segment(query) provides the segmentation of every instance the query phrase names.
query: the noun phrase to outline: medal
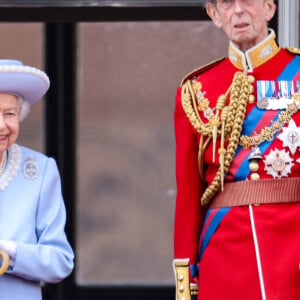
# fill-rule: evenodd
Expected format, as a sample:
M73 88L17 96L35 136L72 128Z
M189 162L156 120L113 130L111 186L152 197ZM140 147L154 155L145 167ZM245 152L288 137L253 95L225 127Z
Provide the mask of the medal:
M291 169L294 165L293 160L289 155L289 153L284 150L280 150L276 149L275 150L271 150L269 154L266 156L264 161L265 167L266 172L274 178L288 177L288 173L289 175L291 173Z
M269 104L267 108L269 110L277 110L286 109L288 106L289 105L293 103L293 99L289 98L278 98L280 99L273 100L273 99L269 101Z
M257 81L257 107L260 109L275 110L286 109L289 104L293 103L292 95L294 92L294 85L293 81L277 81L279 82L271 81Z
M257 107L260 109L267 109L267 108L269 104L268 98L270 98L269 91L270 81L257 81Z
M257 107L260 109L267 109L267 108L269 104L269 102L267 98L263 98L263 99L257 101Z

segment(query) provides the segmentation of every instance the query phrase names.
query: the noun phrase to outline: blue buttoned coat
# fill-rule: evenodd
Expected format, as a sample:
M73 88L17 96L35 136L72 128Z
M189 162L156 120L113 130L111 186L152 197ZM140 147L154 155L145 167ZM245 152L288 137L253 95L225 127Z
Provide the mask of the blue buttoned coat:
M74 264L74 254L67 240L64 229L66 220L66 213L61 190L60 177L55 160L33 150L15 144L9 149L6 169L10 169L9 175L6 179L5 188L0 191L0 240L15 241L17 248L16 260L13 267L9 267L8 271L0 278L0 300L41 300L41 286L42 282L56 283L68 276L72 271Z

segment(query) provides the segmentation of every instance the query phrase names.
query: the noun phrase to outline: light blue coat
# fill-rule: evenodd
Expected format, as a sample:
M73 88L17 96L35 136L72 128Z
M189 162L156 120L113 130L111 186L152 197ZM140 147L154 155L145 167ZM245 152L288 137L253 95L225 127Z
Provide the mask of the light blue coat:
M67 240L64 230L66 219L66 213L62 194L60 177L55 160L40 153L15 144L9 151L7 166L11 165L12 156L18 161L18 157L22 159L14 166L16 171L12 171L12 178L8 178L8 184L4 191L0 190L0 240L16 241L17 251L14 267L9 269L6 274L0 277L0 300L41 300L41 282L57 283L70 274L74 265L74 254ZM17 154L12 154L12 148Z

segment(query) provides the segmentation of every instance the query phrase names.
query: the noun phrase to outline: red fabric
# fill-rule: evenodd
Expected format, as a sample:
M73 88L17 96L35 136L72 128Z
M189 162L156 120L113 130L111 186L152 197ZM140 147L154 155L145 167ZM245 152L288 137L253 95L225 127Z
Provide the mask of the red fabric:
M176 148L176 169L177 191L177 199L181 199L176 202L175 223L174 250L175 258L189 258L191 263L196 263L198 256L198 240L203 219L199 204L199 198L202 191L200 177L198 170L198 140L183 110L181 103L181 90L179 87L176 99L175 120L175 134L176 144L181 146Z
M222 221L204 253L199 268L199 292L198 299L213 300L240 300L257 300L262 299L253 239L251 229L249 209L246 205L246 207L232 208ZM264 205L257 207L253 206L253 211L262 265L262 270L267 300L293 300L300 299L300 272L298 268L300 251L300 240L299 236L300 220L300 205Z
M249 210L247 206L239 209L231 209L225 217L210 242L202 257L199 268L199 292L198 299L213 300L219 300L223 299L230 300L257 300L261 299L261 295L257 270L256 265L255 251L252 239L251 227L249 217ZM245 299L245 293L247 296Z
M266 290L267 299L276 300L293 300L300 299L300 272L299 268L300 252L300 204L285 204L283 205L274 205L258 207L254 208L254 215L256 227L261 254L261 258Z
M237 207L230 210L217 230L204 254L200 263L199 290L199 300L213 300L226 299L251 300L261 299L261 295L250 223L248 207ZM181 87L177 92L174 118L176 145L176 170L177 192L174 234L174 258L189 258L191 264L197 264L200 232L202 228L205 211L200 205L200 200L204 189L201 185L198 163L199 136L192 127L183 109L181 102ZM267 206L261 206L254 209L265 272L267 300L293 300L300 299L300 281L298 268L300 252L300 209L299 205L295 205L295 214L290 209L286 211L283 205L274 205L271 209ZM198 79L202 85L202 90L210 102L210 107L215 107L218 96L226 92L232 81L234 74L237 70L227 58L210 69L198 74ZM254 70L253 74L256 80L275 80L287 64L292 60L294 56L282 48L279 53L268 62ZM212 163L212 145L210 144L204 154L204 161L206 170L205 177L208 184L212 181L218 168L218 156L216 152L216 162ZM261 178L273 178L265 172L263 160L260 160ZM300 164L296 163L291 176L300 177ZM274 139L271 150L275 148L282 149L282 141ZM300 113L298 112L294 117L296 124L300 127ZM249 112L255 104L249 104L246 111ZM292 277L285 277L290 271L294 268ZM298 148L295 158L300 158L300 153ZM290 255L293 255L294 263L291 262ZM277 222L283 226L273 226ZM289 224L289 213L292 219ZM296 285L290 288L291 283Z

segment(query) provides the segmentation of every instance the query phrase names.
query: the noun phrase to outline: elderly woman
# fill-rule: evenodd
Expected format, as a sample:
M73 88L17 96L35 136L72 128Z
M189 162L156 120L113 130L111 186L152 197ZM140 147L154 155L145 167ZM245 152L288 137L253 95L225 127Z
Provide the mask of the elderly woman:
M34 300L41 299L41 282L57 283L70 274L74 265L74 254L67 240L64 230L66 219L66 213L61 190L60 177L55 160L40 153L16 144L19 133L19 124L28 112L31 105L38 101L45 94L49 87L49 79L45 73L33 67L24 66L20 61L10 60L0 60L0 249L9 255L9 264L7 270L0 278L0 299L5 300L23 300L27 299ZM4 254L3 264L7 263Z

